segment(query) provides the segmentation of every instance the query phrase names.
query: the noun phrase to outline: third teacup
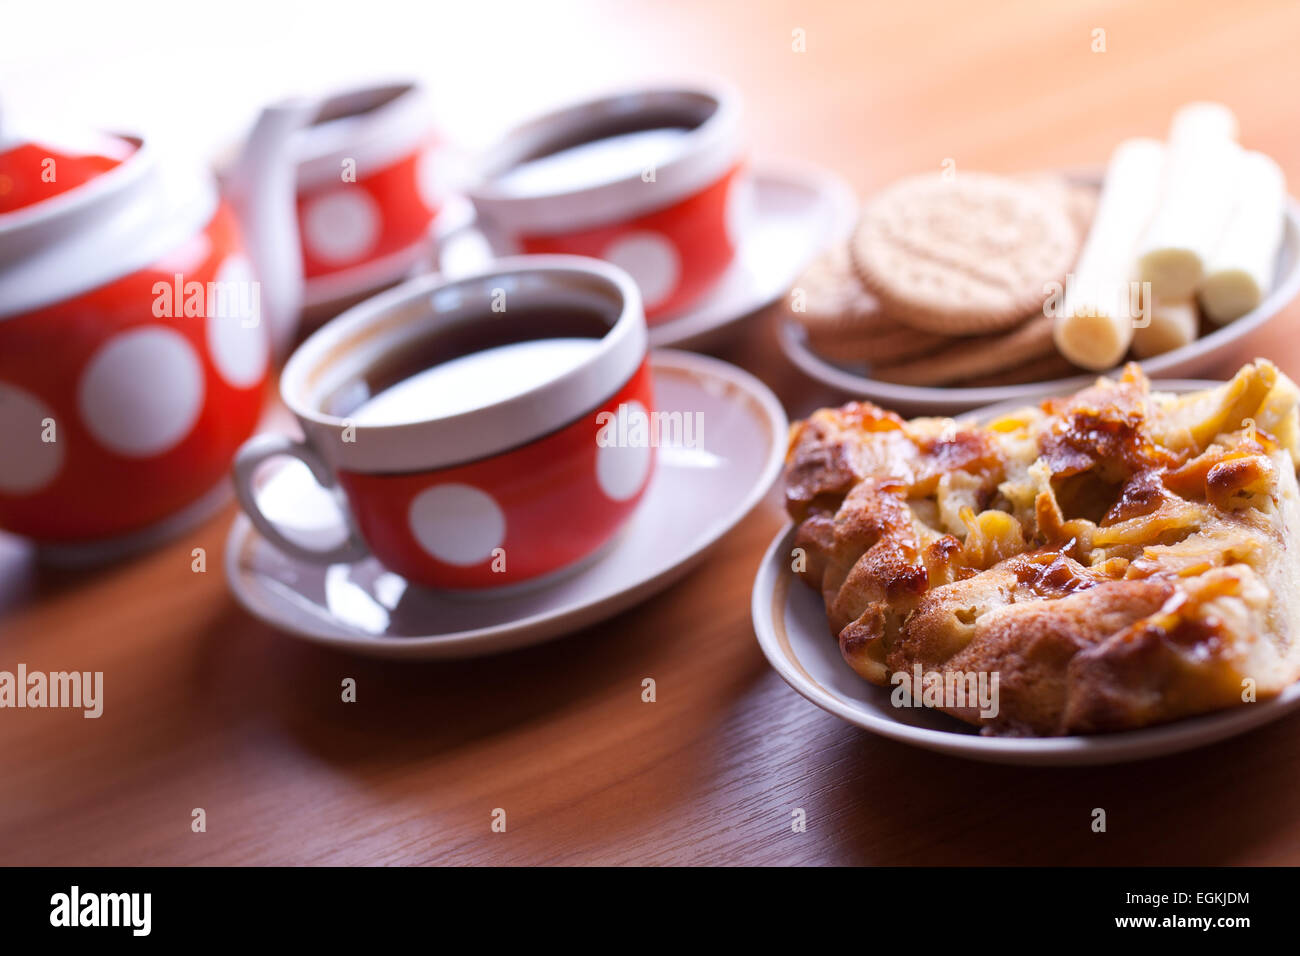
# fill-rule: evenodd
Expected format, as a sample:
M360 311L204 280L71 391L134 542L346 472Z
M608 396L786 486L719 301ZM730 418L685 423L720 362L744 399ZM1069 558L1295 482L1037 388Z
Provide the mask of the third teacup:
M713 287L733 262L748 215L751 195L742 162L738 95L728 89L653 88L596 99L546 114L513 129L482 158L476 180L467 191L481 229L497 256L516 252L576 254L604 259L628 271L638 283L651 325L686 309Z

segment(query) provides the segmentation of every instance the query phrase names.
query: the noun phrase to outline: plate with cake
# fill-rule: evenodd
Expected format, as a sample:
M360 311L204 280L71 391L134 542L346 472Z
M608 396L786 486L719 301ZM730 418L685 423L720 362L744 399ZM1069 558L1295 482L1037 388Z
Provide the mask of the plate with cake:
M770 663L795 690L822 708L874 733L933 750L985 761L1050 765L1093 764L1140 759L1208 744L1282 717L1300 705L1300 556L1291 544L1300 530L1296 464L1300 457L1300 391L1272 363L1257 359L1224 383L1150 382L1137 365L1071 394L963 417L910 419L863 401L820 411L793 426L783 482L791 523L770 546L756 579L752 611L759 642Z

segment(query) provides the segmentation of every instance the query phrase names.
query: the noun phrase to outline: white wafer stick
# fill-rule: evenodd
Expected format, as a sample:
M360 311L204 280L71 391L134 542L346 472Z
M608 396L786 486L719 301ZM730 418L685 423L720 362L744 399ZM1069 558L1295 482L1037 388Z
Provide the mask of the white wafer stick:
M1112 154L1093 222L1073 274L1068 277L1063 307L1053 329L1058 350L1070 361L1085 368L1099 371L1112 368L1122 359L1132 339L1134 310L1131 295L1133 258L1138 241L1149 222L1159 195L1166 149L1155 139L1141 138L1123 141Z
M1151 222L1138 248L1138 271L1141 282L1148 283L1155 298L1176 301L1193 295L1233 210L1240 149L1235 142L1236 122L1232 112L1218 103L1193 103L1178 110L1172 122L1163 188Z
M1132 351L1140 358L1152 357L1186 345L1196 339L1199 319L1196 303L1192 298L1173 302L1152 301L1147 325L1134 328Z
M1208 318L1219 324L1230 322L1255 308L1272 287L1276 258L1283 237L1286 194L1285 177L1277 163L1260 152L1245 152L1240 156L1237 168L1237 197L1231 216L1210 259L1197 293Z

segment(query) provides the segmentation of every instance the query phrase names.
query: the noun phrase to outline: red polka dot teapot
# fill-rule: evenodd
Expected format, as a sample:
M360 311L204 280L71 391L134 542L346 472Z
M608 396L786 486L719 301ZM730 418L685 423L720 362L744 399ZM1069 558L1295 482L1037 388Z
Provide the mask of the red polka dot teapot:
M425 94L411 83L349 91L321 100L289 100L264 109L220 187L211 171L148 138L85 133L26 133L0 115L0 529L91 559L164 535L224 498L229 464L239 444L253 432L263 408L272 358L288 349L305 305L327 307L401 278L421 255L436 208L439 151L430 127Z
M0 148L0 478L0 528L51 545L88 549L160 526L217 492L235 448L254 428L261 412L270 361L269 321L295 309L292 287L278 286L278 302L260 283L230 205L219 198L214 179L201 165L187 165L144 139L103 135L18 137L5 130ZM268 201L277 183L268 176L265 191L247 196L250 201Z

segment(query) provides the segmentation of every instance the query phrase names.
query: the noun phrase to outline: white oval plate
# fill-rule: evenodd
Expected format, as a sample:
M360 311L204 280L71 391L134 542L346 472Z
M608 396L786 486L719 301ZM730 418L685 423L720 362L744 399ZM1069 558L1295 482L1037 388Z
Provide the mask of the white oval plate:
M250 613L286 632L314 642L370 656L431 659L475 656L534 644L600 621L659 591L687 572L720 537L736 525L766 493L783 463L788 425L783 409L769 389L751 375L717 359L677 351L652 352L657 410L702 415L702 439L700 448L659 448L659 461L646 494L628 526L592 561L562 576L535 585L465 596L415 587L370 558L351 564L318 565L289 558L261 537L242 513L236 518L227 540L224 570L234 595ZM330 497L317 486L305 468L294 462L276 471L257 492L267 514L303 538L336 539L342 536L341 518Z
M1065 394L1092 381L1095 374L1028 384L977 388L907 386L877 381L858 369L828 361L809 348L803 328L791 319L781 319L778 330L779 345L792 362L811 378L858 398L868 399L884 406L917 414L944 414L1043 394L1045 390ZM1287 205L1284 236L1278 259L1274 289L1255 310L1181 348L1138 363L1150 377L1189 376L1213 369L1219 356L1234 343L1252 333L1277 316L1300 290L1300 205L1292 198ZM1079 176L1077 180L1099 185L1100 178Z
M1033 738L987 737L953 717L929 708L895 708L890 702L891 689L874 685L858 676L842 658L836 638L828 627L823 597L801 581L790 566L796 526L789 524L776 536L759 567L752 596L752 616L757 639L770 664L791 687L814 704L852 724L897 741L956 756L992 763L1050 766L1110 764L1149 758L1204 746L1274 721L1300 708L1300 682L1292 685L1278 697L1209 715L1189 718L1150 728L1110 734ZM1156 383L1160 391L1190 391L1221 383L1188 381ZM1013 410L1001 405L976 413L980 418Z

